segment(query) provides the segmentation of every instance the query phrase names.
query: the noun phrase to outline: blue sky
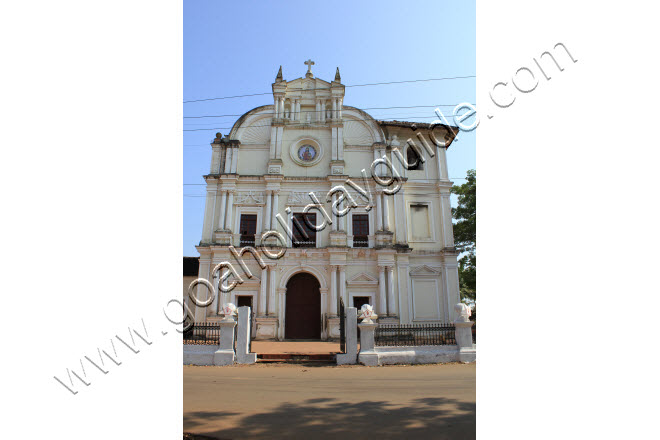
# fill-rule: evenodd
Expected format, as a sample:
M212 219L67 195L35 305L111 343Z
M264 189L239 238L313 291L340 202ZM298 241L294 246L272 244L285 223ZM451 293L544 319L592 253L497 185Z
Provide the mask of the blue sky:
M303 76L307 67L302 63L310 57L314 62L313 71L316 77L332 81L338 66L345 85L476 75L475 2L440 1L405 3L399 1L359 2L336 1L332 2L255 2L186 1L184 5L183 45L184 101L269 92L280 64L286 81ZM205 193L203 175L209 172L211 153L210 143L216 132L227 133L239 116L219 118L184 119L183 174L184 178L183 255L198 256L195 246L201 238ZM383 107L428 106L466 102L475 103L475 78L347 88L344 104L361 108ZM220 115L240 115L255 107L272 103L272 96L264 95L183 104L184 116ZM449 175L453 178L464 178L467 170L475 167L475 132L461 132L448 151ZM430 122L434 119L433 107L407 109L365 110L375 118ZM453 107L440 107L450 116ZM457 185L465 181L453 179Z

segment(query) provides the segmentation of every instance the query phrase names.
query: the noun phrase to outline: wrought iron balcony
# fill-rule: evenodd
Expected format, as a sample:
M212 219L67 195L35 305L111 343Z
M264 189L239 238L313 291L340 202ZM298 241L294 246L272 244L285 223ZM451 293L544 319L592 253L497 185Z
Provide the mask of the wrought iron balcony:
M316 246L316 242L315 240L311 241L298 241L294 238L292 241L292 247L295 248L315 248Z
M369 243L368 238L367 236L354 236L353 239L353 247L368 247Z
M254 247L256 242L255 240L255 236L253 235L241 235L240 238L240 245L241 247L250 246Z

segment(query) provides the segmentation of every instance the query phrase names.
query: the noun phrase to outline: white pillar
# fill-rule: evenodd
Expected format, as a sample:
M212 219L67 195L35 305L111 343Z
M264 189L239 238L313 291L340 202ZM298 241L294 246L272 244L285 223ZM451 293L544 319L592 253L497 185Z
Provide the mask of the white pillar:
M279 204L278 195L279 191L273 191L273 201L272 205L271 224L271 228L272 230L276 230L277 221L276 220L276 215L278 214Z
M230 302L230 292L221 292L220 287L221 279L229 269L223 268L218 272L216 277L210 280L214 286L217 294L213 304L212 305L212 310L215 310L215 314L220 315L224 304ZM213 262L210 269L214 267L219 263L217 262Z
M332 98L332 111L331 115L332 119L336 119L337 111L337 103L336 98Z
M203 222L202 241L207 243L212 242L213 228L213 222L215 215L215 207L217 195L217 186L210 187L210 185L207 189L204 218Z
M209 276L211 261L210 256L204 255L200 257L198 277L204 279L208 280ZM208 288L202 284L197 284L193 289L197 299L197 302L203 303L207 300L209 292ZM195 310L194 316L195 322L206 322L206 308L198 306L191 299L190 303L194 304Z
M237 173L237 168L238 152L238 148L234 147L233 146L232 151L231 172L232 173Z
M225 147L226 153L225 157L224 172L225 174L229 174L231 171L232 153L233 149L228 147Z
M234 190L228 190L228 197L226 211L226 215L225 228L233 231L232 225L233 215L233 202Z
M343 98L338 98L338 118L341 119L342 119L343 115Z
M244 306L238 308L238 322L236 340L236 362L240 364L255 364L257 353L250 353L249 351L251 335L250 316L250 307Z
M326 120L326 109L325 100L322 100L321 103L321 117L322 122L325 122Z
M344 302L346 306L345 290L346 286L345 267L344 265L340 266L339 267L339 295L344 301Z
M260 289L259 304L257 312L260 316L265 316L267 313L267 306L268 284L268 266L267 266L261 270L261 282Z
M268 277L269 284L268 305L268 315L275 315L275 299L276 287L275 282L276 266L270 265L268 267L269 272Z
M360 329L360 351L358 357L358 362L367 366L377 366L379 362L378 354L375 350L375 329L378 327L378 323L365 323L363 322L357 325Z
M300 109L300 100L298 99L297 98L295 102L296 106L296 120L299 121L301 120Z
M284 114L284 97L280 97L279 100L279 117L282 118L283 118Z
M274 119L277 119L279 116L279 97L274 97Z
M454 247L453 228L451 209L450 193L441 193L441 205L443 232L443 242L444 247Z
M331 269L330 276L330 286L331 294L330 303L330 307L329 316L337 316L337 305L338 301L337 296L337 266L332 265L330 269Z
M318 122L319 121L321 121L321 109L320 100L317 99L315 108L316 110L316 114L314 120Z
M347 223L347 218L348 214L344 215L345 216L340 217L340 230L346 232L347 232L346 221ZM345 208L342 202L342 210ZM344 198L344 202L346 201Z
M285 313L284 306L285 302L286 288L281 288L283 289L278 289L279 302L280 306L279 305L277 315L278 321L278 339L283 340L285 336ZM271 296L274 297L274 292Z
M271 228L271 199L272 195L271 191L266 191L266 207L265 212L264 223L263 228L264 232L269 231Z
M390 230L389 219L389 195L383 193L381 197L382 197L383 205L383 230L388 231Z
M333 226L332 230L334 231L338 231L339 227L339 220L338 216L334 215L334 210L331 214L331 218L333 219ZM335 192L332 196L332 206L334 207L334 203L335 203L337 199L337 195ZM331 209L335 209L333 208L331 208Z
M379 299L378 310L377 314L384 317L387 313L386 295L385 276L385 266L378 266L379 276Z
M387 288L388 306L389 316L396 316L397 312L396 309L394 292L393 277L393 267L388 265L386 269L387 273Z
M375 197L376 201L376 207L375 205L376 213L376 231L379 231L383 229L382 220L382 205L381 201L382 197L382 193L378 192Z
M227 191L223 190L221 190L221 197L220 208L218 224L218 229L220 230L224 230L225 228L225 217L226 207Z

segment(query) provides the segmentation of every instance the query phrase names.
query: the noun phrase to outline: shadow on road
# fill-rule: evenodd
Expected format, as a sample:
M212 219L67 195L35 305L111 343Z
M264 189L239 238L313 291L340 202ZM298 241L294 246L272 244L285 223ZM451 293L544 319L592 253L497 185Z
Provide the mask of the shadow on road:
M354 437L418 439L475 439L475 404L444 398L421 398L412 400L407 405L393 404L382 401L368 401L350 402L329 398L307 399L303 404L284 403L271 411L254 414L241 418L238 423L234 420L230 423L224 423L223 418L236 413L222 412L193 412L184 414L184 432L189 433L198 433L217 439L278 439L282 438L295 439L340 439ZM220 426L227 425L227 428L214 431L198 430L194 428L209 424ZM195 440L196 436L191 436L187 439Z

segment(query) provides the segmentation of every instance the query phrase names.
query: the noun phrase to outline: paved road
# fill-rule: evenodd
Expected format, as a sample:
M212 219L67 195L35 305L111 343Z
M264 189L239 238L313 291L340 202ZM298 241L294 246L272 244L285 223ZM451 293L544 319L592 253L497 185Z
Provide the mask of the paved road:
M373 367L353 366L329 366L325 367L277 364L258 364L247 366L214 367L184 366L184 432L202 434L219 439L340 439L348 438L455 439L475 439L475 364L457 364Z

